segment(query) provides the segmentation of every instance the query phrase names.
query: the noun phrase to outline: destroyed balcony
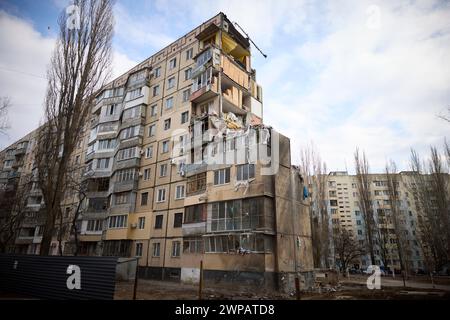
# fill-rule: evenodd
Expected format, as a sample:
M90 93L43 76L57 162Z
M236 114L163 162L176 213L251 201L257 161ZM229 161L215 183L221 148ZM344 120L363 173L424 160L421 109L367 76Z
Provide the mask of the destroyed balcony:
M209 82L192 93L190 97L190 101L194 103L200 103L207 100L212 98L218 96L218 91L217 78L213 77L211 82ZM195 85L192 89L196 89Z
M202 173L207 171L207 167L208 167L207 163L194 163L192 164L185 164L185 168L184 166L185 172L187 177L196 175L197 174Z

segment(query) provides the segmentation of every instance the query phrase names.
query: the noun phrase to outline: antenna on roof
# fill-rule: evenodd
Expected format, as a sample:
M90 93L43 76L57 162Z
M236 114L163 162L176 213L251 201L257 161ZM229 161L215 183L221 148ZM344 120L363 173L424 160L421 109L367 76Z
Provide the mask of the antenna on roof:
M233 24L237 26L246 36L248 39L255 47L264 57L265 58L267 58L267 55L262 52L262 51L254 42L249 36L237 22L233 22Z

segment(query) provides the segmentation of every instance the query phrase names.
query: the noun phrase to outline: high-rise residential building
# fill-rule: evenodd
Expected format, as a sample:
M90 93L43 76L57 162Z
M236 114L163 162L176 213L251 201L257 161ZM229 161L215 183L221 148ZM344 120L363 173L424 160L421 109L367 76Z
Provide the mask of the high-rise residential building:
M139 257L140 276L159 279L178 279L188 282L198 282L201 261L203 265L205 280L251 283L284 289L294 286L293 277L300 274L303 286L312 286L313 272L308 198L304 198L302 180L298 170L290 164L290 140L263 123L262 88L256 83L256 71L251 67L250 40L241 34L222 12L207 21L102 88L96 98L83 134L71 160L74 165L83 168L84 190L67 195L63 204L66 226L57 231L64 233L61 250L68 255L74 251L74 235L70 227L70 220L81 198L82 202L77 224L78 253L88 255L109 255L125 257ZM25 243L20 231L15 242L22 241L21 252L34 253L39 251L39 225L37 221L29 228ZM18 149L15 145L0 154L4 156L2 176L9 177L7 170L14 162ZM33 203L43 212L42 197L37 196ZM56 254L60 243L54 240ZM31 174L33 167L31 159L29 167Z
M367 238L364 218L359 205L360 201L357 188L358 181L356 175L350 175L344 171L329 172L326 184L326 196L332 221L333 228L346 229L361 246L367 248ZM387 177L386 174L368 174L370 190L370 200L372 204L376 229L381 231L373 235L375 259L374 264L387 267L391 270L401 270L399 254L397 243L398 239L393 222ZM406 248L402 249L407 267L409 271L426 270L426 265L420 240L420 235L417 206L411 188L413 182L411 172L400 172L395 175L398 195L398 219ZM369 253L348 266L352 268L366 269L371 263ZM337 264L339 259L336 255Z

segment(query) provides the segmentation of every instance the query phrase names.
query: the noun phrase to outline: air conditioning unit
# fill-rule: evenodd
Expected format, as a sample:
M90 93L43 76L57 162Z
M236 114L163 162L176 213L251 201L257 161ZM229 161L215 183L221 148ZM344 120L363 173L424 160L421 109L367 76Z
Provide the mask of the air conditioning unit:
M140 151L139 151L141 155L144 154L145 150L144 149L140 149Z
M137 228L137 224L135 223L134 223L129 226L133 229L136 229Z
M143 175L143 173L139 171L138 175L140 176L138 177L142 177Z

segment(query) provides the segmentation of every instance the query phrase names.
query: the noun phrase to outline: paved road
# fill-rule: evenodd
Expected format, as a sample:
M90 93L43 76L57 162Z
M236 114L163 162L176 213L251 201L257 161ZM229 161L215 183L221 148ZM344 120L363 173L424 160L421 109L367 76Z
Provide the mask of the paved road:
M447 291L450 291L450 285L436 284L434 286L429 282L422 282L407 280L406 285L407 287L427 289L435 289ZM387 277L381 277L381 286L396 287L403 287L403 280L400 278L394 279ZM340 279L342 283L366 284L366 278L358 276L359 277L354 277L350 276L350 279Z

